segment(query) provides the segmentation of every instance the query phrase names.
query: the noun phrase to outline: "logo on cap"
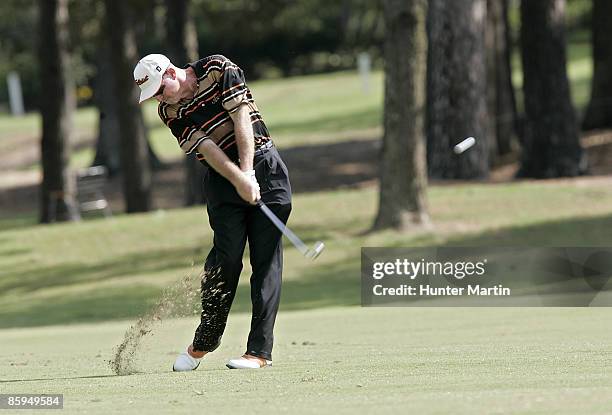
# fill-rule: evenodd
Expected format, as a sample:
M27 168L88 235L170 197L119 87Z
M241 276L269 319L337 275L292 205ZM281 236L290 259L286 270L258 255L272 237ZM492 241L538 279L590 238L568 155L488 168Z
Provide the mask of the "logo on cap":
M156 66L156 70L159 72L163 71L162 70L160 66Z
M139 86L145 83L149 78L149 77L147 74L145 77L138 79L135 80L136 84Z

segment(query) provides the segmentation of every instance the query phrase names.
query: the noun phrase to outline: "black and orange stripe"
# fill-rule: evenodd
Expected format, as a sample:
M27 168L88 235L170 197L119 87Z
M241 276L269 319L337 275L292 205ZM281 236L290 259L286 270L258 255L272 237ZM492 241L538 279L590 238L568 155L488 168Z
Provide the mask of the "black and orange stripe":
M255 144L256 148L270 141L270 135L246 83L242 70L223 55L213 55L183 67L192 67L196 74L199 84L194 98L188 102L182 102L178 104L159 103L158 113L163 122L168 126L177 140L179 145L187 154L196 153L197 159L204 162L204 157L197 152L197 146L206 139L212 139L232 160L237 161L238 157L233 126L230 114L241 105L248 105L255 138Z

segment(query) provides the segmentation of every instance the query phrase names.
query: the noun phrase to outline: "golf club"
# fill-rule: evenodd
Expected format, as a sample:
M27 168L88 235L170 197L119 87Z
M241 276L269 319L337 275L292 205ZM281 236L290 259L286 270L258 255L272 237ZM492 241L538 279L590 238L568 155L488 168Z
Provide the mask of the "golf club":
M322 241L317 241L312 248L308 248L301 239L290 230L261 200L257 204L263 212L270 220L293 244L302 254L303 256L312 260L316 259L322 252L325 246Z

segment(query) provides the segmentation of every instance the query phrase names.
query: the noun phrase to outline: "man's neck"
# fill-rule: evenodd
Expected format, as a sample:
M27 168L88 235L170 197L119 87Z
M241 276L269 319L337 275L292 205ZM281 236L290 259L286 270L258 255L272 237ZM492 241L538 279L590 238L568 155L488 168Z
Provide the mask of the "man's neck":
M179 72L177 70L177 77L179 77L179 81L181 86L181 100L191 100L195 95L197 87L197 77L192 67L189 67Z

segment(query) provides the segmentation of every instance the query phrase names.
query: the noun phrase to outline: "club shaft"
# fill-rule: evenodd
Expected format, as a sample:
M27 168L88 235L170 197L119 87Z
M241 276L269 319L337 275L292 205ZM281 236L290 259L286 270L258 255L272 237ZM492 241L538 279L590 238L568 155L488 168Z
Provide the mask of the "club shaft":
M307 254L308 249L298 236L293 233L263 202L259 202L259 206L263 212L278 229L285 235L302 254Z

